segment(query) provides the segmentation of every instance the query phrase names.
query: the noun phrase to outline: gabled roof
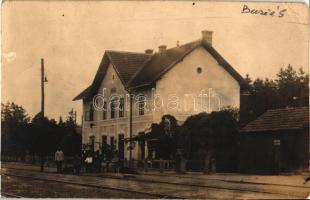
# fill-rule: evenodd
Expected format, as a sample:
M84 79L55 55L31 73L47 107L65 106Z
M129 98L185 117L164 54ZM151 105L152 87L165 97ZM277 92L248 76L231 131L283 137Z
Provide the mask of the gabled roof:
M78 95L73 99L73 101L86 98L90 96L91 96L91 85L89 86L85 89Z
M183 60L183 58L195 49L199 47L204 47L229 74L237 80L240 85L245 85L245 81L242 77L213 47L202 42L202 39L169 49L167 49L165 53L157 53L153 54L137 53L113 51L106 51L97 72L93 82L89 87L76 97L73 100L83 99L88 98L96 94L105 75L109 63L112 63L122 82L125 88L129 90L151 85L157 81L163 75L179 62Z
M89 86L77 96L72 100L87 99L91 97L96 94L98 90L105 75L107 69L110 63L112 64L115 70L124 86L126 86L129 80L144 63L151 57L151 55L142 53L125 52L117 51L106 51L103 57L98 69L95 77L91 85Z
M124 52L114 51L105 51L118 74L121 80L124 84L126 86L131 77L135 74L139 67L144 65L143 64L153 55L141 53Z
M178 47L170 48L172 49L167 49L165 53L155 53L152 57L145 65L141 67L137 73L130 81L128 86L129 88L133 88L152 84L152 83L178 62L182 59L189 53L197 47L198 47L200 43L199 41L195 41Z
M232 77L236 79L239 83L241 85L245 84L244 80L240 74L215 50L212 46L205 44L200 40L196 40L198 41L191 42L178 47L175 47L167 50L165 54L158 53L154 54L152 58L144 65L146 66L141 67L138 73L131 79L129 83L128 88L135 88L150 85L156 81L170 69L179 62L183 60L183 58L194 50L199 47L204 47L216 60L226 71L232 75Z
M289 130L294 130L303 128L309 126L309 107L297 107L295 108L290 108L278 109L268 110L256 119L245 126L241 131L242 132L261 132L266 131Z

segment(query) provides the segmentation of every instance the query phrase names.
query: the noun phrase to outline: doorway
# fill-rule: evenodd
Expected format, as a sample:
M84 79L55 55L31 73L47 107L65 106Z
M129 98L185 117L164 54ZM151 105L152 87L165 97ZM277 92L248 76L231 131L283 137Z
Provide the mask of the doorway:
M124 160L124 134L119 134L118 137L118 144L119 158L120 160Z

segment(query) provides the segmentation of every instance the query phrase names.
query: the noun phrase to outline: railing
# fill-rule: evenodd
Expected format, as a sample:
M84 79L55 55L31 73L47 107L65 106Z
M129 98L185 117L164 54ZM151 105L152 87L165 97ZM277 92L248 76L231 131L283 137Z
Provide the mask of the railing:
M21 162L25 161L25 157L23 156L12 156L2 155L1 157L1 161L12 162Z
M163 172L166 171L173 171L177 169L177 163L173 160L134 160L130 161L125 159L123 162L124 166L138 171L146 171L151 170ZM27 156L14 156L2 155L1 157L1 161L10 162L24 162L29 164L40 165L41 163L41 157L39 156L25 155ZM184 160L185 163L184 170L189 171L204 171L205 167L205 162L201 160ZM54 160L54 156L44 156L44 165L48 167L55 167L56 165L55 161ZM66 156L63 165L64 167L68 166L73 165L74 157L70 157ZM110 162L110 165L117 165L120 163L114 163Z
M134 160L130 161L126 160L124 162L124 166L133 169L144 171L153 170L157 170L162 172L165 171L171 171L175 169L175 161L173 160Z

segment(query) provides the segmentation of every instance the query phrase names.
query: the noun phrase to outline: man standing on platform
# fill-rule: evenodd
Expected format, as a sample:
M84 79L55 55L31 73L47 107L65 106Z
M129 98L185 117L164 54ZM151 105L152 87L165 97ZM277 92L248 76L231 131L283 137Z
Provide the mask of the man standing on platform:
M64 155L62 151L63 150L58 149L55 153L55 160L57 167L57 173L61 173L62 169L62 163L64 160Z

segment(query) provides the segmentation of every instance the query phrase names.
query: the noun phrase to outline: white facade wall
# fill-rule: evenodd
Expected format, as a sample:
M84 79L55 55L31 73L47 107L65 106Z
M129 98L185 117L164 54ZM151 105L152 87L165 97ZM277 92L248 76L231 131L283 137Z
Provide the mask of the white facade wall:
M111 119L111 113L109 107L109 103L107 103L108 111L107 109L106 119L103 119L103 110L94 110L94 122L86 121L84 116L83 129L83 144L89 143L90 136L95 136L95 150L98 150L102 142L102 136L107 136L107 141L110 145L110 138L114 137L116 148L118 145L118 135L123 133L125 138L129 138L129 96L128 92L125 89L112 64L110 64L108 68L105 76L99 89L98 94L104 94L103 97L108 101L112 94L120 97L124 97L125 101L125 106L124 117L119 117L119 113L117 110L115 113L115 118ZM151 111L145 110L144 115L139 115L139 111L135 109L136 105L137 104L133 103L133 136L137 135L140 132L142 132L149 128L153 120ZM136 147L133 151L133 158L138 160L138 157L141 153L139 148ZM83 108L84 112L89 110L91 102L84 102ZM149 97L150 91L143 91L138 93L144 95L147 99L151 98ZM127 151L128 144L125 144L125 158L129 159L129 151ZM115 88L115 92L111 93L111 88ZM89 127L92 122L94 124L92 128Z
M161 98L164 103L163 107L154 112L154 119L157 123L164 114L170 114L176 117L178 121L183 122L188 116L202 112L208 112L217 111L221 108L229 106L239 108L240 106L240 87L237 81L221 66L217 62L210 53L206 51L203 47L201 47L194 50L181 61L165 74L162 77L156 84L156 95ZM198 68L201 68L201 73L197 73Z

